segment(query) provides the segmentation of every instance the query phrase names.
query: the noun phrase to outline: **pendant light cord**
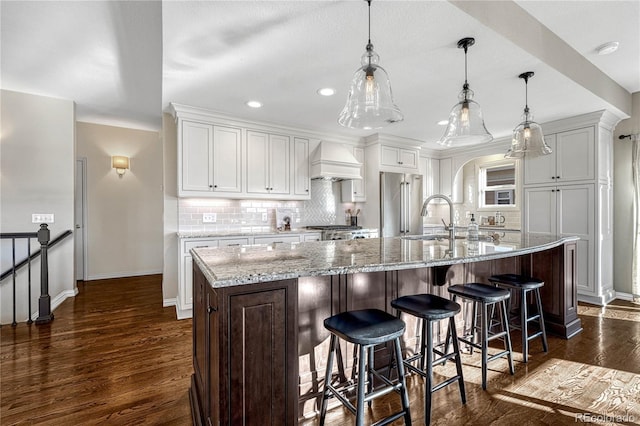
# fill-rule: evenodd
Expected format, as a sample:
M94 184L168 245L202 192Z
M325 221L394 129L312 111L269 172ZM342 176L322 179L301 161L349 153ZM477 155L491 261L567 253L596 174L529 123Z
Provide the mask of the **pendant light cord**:
M371 45L371 15L370 11L371 5L371 0L367 0L368 4L368 45Z
M463 87L466 89L469 87L467 79L467 54L468 46L466 45L464 46L465 58L465 82Z

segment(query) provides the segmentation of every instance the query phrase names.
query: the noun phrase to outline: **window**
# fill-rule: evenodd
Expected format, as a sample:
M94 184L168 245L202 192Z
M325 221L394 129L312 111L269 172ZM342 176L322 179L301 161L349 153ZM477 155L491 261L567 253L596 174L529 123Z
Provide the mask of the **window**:
M503 163L479 166L479 207L495 208L496 207L516 207L516 171L514 162Z

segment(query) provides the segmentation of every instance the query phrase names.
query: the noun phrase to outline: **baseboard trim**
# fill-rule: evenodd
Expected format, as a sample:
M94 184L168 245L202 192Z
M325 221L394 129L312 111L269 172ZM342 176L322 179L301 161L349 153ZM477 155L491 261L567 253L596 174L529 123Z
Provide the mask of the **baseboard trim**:
M615 299L618 299L633 302L633 294L615 291Z
M110 273L104 274L98 274L92 275L87 277L87 281L99 280L108 279L123 278L139 276L152 275L158 275L164 272L161 270L153 270L149 271L125 272Z
M163 307L167 307L176 306L177 302L177 299L175 298L171 298L167 299L163 299Z
M78 293L77 287L75 287L71 290L67 290L63 291L51 299L51 311L53 312L62 302L68 298L75 297ZM39 316L39 314L37 311L34 313L32 313L31 318L34 322Z

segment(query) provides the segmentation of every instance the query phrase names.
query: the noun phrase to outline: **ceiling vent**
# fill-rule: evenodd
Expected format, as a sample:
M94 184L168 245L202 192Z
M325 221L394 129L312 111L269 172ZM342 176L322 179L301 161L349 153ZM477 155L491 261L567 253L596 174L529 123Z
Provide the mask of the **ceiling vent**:
M351 179L362 179L361 172L361 168L362 164L356 159L349 149L342 145L337 143L322 141L315 150L311 157L311 179L318 179L344 180Z

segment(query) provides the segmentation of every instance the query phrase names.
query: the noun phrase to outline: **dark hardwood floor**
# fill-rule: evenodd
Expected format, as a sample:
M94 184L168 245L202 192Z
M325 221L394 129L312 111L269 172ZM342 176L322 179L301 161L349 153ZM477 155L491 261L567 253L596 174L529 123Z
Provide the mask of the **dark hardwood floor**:
M157 275L79 283L79 295L62 303L55 311L55 320L49 325L33 325L3 326L0 331L0 425L160 424L191 425L188 390L191 371L191 320L176 321L174 308L162 308L161 277ZM434 394L432 424L451 425L536 425L581 424L580 418L598 424L640 424L640 305L616 301L605 308L581 305L579 311L585 331L569 341L550 337L550 352L544 355L538 341L532 343L532 353L528 365L520 361L518 335L514 333L513 338L516 355L516 375L510 376L504 361L490 363L488 391L482 391L480 384L480 358L477 352L463 357L463 369L467 390L467 405L461 405L457 387L453 385ZM423 381L413 376L408 379L414 424L423 423ZM367 416L374 420L397 408L398 400L394 394L375 401ZM353 416L338 406L329 412L326 425L352 424ZM435 368L437 374L449 374L453 366ZM318 421L314 418L300 422L305 425L315 425Z
M65 300L55 311L55 320L47 325L33 325L3 326L1 330L0 375L0 425L25 424L69 425L98 424L126 425L133 424L164 424L187 425L191 423L188 390L191 371L191 320L176 321L174 307L162 308L161 275L78 283L79 293L75 298Z

